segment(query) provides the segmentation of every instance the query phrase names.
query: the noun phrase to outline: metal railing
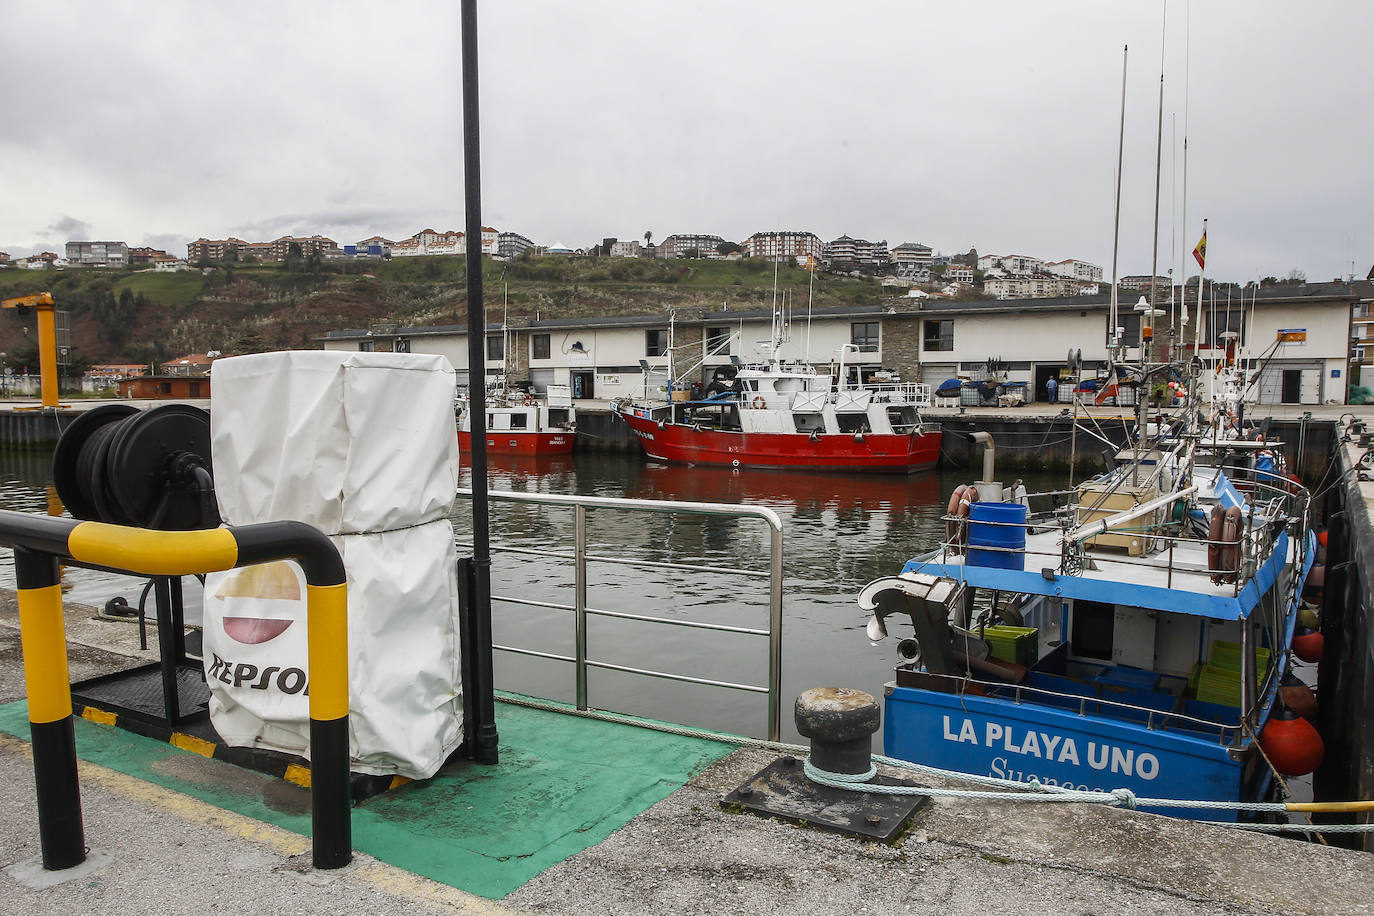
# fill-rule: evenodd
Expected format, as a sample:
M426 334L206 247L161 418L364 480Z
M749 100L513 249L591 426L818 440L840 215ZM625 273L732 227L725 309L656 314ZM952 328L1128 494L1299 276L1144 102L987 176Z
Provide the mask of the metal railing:
M178 576L232 569L282 559L296 559L306 577L311 768L312 862L317 869L340 869L352 861L346 573L337 549L320 531L295 521L181 531L153 530L0 510L0 544L14 549L19 618L34 765L42 862L45 870L63 870L83 863L85 851L59 564L63 560L97 568L155 576Z
M567 508L574 512L573 552L492 544L492 551L571 560L574 565L574 603L568 604L540 601L513 595L492 594L492 600L529 607L571 611L574 615L574 657L504 645L493 645L494 649L515 654L574 663L576 680L576 705L579 710L588 710L587 669L596 668L668 680L768 695L768 739L780 740L782 621L782 524L775 512L765 507L725 504L489 491L490 500ZM636 614L589 606L587 566L591 562L616 564L646 568L735 575L769 580L769 627L764 629ZM589 553L587 543L587 518L589 510L610 510L718 517L754 518L764 522L770 530L770 556L767 570L646 560ZM758 686L620 665L588 658L587 618L592 616L635 621L694 629L768 637L768 683ZM457 496L471 499L471 489L458 489Z
M1009 692L1011 701L1018 705L1025 703L1047 705L1075 713L1081 717L1096 715L1123 721L1141 721L1148 730L1167 730L1171 728L1204 733L1216 732L1219 743L1224 746L1238 744L1242 731L1242 725L1214 721L1185 713L1145 706L1095 695L1071 693L1023 684L978 679L971 676L931 675L958 679L960 688L957 693L966 693L968 685L975 685L987 692L986 696L1005 697Z

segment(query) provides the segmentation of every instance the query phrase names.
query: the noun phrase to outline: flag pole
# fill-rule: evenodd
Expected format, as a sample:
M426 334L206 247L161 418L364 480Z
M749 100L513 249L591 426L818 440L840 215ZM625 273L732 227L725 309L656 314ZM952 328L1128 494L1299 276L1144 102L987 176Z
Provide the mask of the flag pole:
M1194 348L1194 356L1198 354L1200 339L1200 334L1203 315L1203 283L1205 272L1207 225L1208 221L1205 217L1202 238L1198 247L1194 249L1194 256L1198 260L1200 268L1198 290L1196 305L1196 318Z

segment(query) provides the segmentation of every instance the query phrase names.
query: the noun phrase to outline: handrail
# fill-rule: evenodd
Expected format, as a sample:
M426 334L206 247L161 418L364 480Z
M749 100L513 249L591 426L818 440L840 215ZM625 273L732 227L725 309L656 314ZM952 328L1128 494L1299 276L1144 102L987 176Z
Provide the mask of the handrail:
M543 552L574 563L574 603L570 605L493 595L492 599L574 612L574 656L570 657L507 646L492 646L502 651L570 662L575 665L577 709L588 710L587 668L601 668L690 683L768 694L768 740L780 740L781 716L782 628L782 523L776 512L766 507L694 502L488 491L490 500L567 508L575 511L574 553ZM686 564L651 563L647 561L587 553L586 520L588 510L596 509L759 519L768 526L770 535L770 559L768 571L703 567L715 571L751 576L769 576L769 626L767 630L668 619L589 607L587 601L587 562L599 562L681 569L703 569ZM674 673L624 667L587 658L587 619L588 615L674 625L688 628L768 636L768 682L764 687L690 677ZM505 548L493 544L492 551L505 550L526 554L539 552L528 548ZM459 488L457 496L471 498L471 489Z
M58 560L65 559L115 570L153 576L191 575L286 559L298 561L306 577L307 589L313 864L318 869L339 869L351 861L347 591L345 570L336 548L321 532L303 523L287 521L189 531L159 531L0 510L0 545L14 548L21 636L32 743L43 868L61 871L86 860Z
M1017 683L991 681L956 675L933 675L954 678L966 685L971 684L1000 691L1010 688L1014 693L1013 702L1020 704L1023 700L1023 694L1027 694L1060 700L1069 700L1079 705L1077 715L1088 716L1087 704L1107 705L1136 713L1146 714L1146 726L1151 730L1169 728L1169 720L1177 720L1181 723L1190 723L1219 731L1220 744L1232 744L1235 738L1227 739L1227 732L1236 732L1236 738L1240 736L1243 727L1238 723L1234 725L1203 719L1183 713L1157 709L1093 695L1073 694ZM1161 720L1159 726L1154 725L1156 717Z

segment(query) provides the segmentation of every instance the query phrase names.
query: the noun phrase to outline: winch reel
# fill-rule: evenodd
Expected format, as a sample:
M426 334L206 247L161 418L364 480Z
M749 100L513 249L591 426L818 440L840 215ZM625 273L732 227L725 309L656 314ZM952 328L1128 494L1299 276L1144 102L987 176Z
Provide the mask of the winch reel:
M210 442L210 416L204 409L182 404L167 404L143 411L128 405L109 404L85 411L62 432L53 455L53 477L59 498L75 518L136 527L169 530L191 530L217 527L221 523L214 495Z

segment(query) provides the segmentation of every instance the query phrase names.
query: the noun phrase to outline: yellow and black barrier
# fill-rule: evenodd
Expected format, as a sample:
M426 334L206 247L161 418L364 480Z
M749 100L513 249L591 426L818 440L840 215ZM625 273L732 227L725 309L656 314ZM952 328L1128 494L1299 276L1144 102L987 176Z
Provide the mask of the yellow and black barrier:
M0 543L14 548L21 634L32 740L43 867L49 870L67 869L84 861L85 851L58 563L60 559L149 576L191 575L286 559L298 561L307 581L313 864L318 869L341 868L351 861L346 579L343 565L335 546L319 531L300 522L280 522L192 531L158 531L0 510Z

